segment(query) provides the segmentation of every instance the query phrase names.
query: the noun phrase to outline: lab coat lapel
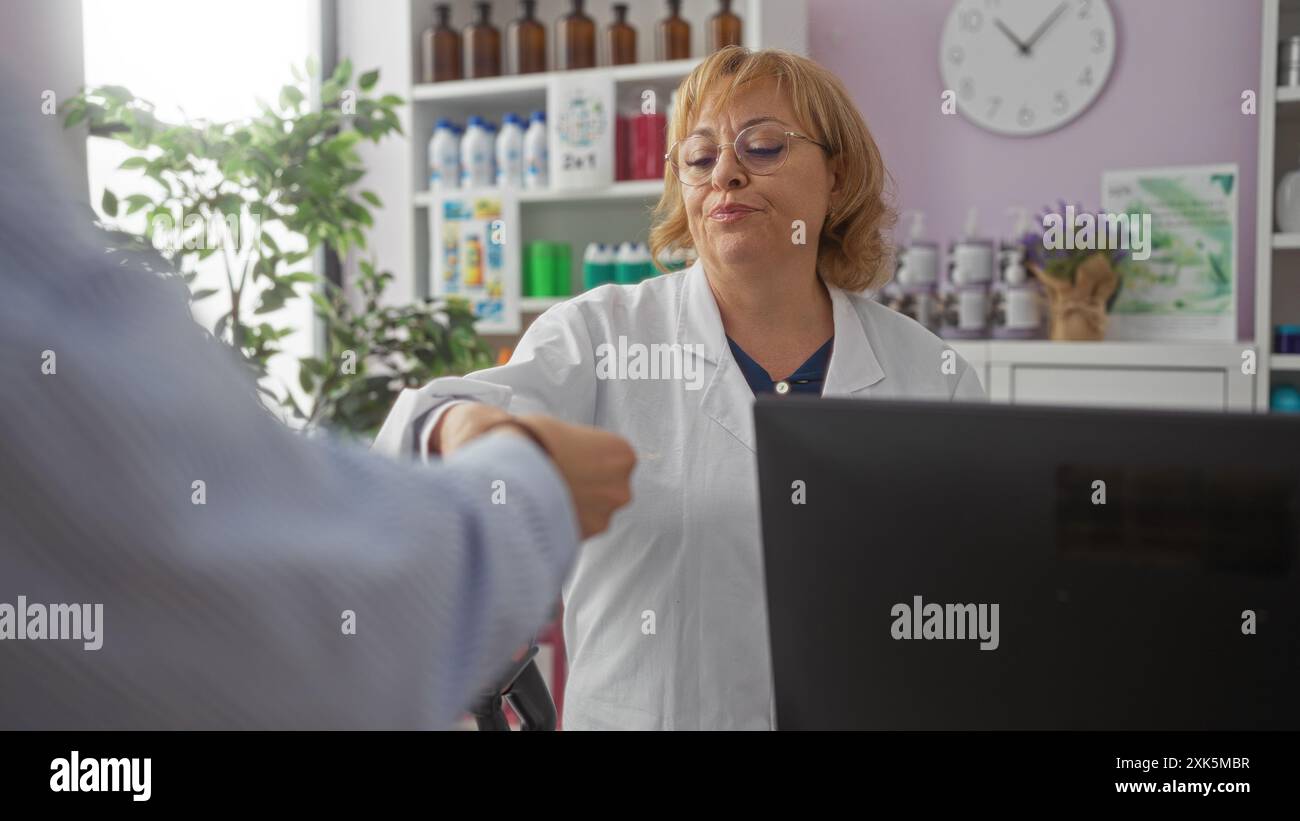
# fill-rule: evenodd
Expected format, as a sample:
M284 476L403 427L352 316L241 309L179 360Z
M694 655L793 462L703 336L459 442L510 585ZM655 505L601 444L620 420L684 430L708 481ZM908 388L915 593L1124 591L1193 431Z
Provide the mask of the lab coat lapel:
M700 260L685 275L678 320L678 343L701 345L705 360L716 366L701 400L701 411L726 429L751 451L755 450L755 440L752 407L754 396L730 351L715 300ZM832 301L834 329L834 344L822 396L850 396L880 381L884 373L871 345L861 317L844 291L827 283L827 289Z
M834 328L834 340L832 354L822 392L823 397L838 396L849 396L878 382L885 376L871 345L862 319L845 292L827 283L826 286L832 300Z
M714 365L712 377L704 389L701 399L701 411L720 425L751 451L756 450L752 406L754 399L753 393L731 354L716 302L699 260L686 272L679 309L677 341L681 344L702 346L683 350L703 350L703 360Z

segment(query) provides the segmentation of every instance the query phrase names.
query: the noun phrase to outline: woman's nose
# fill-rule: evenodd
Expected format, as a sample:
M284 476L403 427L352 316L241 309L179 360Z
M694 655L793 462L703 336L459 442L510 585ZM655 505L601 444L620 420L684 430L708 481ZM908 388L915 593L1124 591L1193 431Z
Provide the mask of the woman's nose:
M731 189L741 187L747 183L747 174L744 168L737 159L734 146L727 146L721 149L713 172L712 179L713 185L719 189Z

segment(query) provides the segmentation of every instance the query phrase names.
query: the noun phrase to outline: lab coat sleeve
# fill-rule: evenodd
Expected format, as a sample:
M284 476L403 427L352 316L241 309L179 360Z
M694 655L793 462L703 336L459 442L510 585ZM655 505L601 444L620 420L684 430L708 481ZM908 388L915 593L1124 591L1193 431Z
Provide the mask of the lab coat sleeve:
M962 402L987 402L987 396L982 386L977 371L967 363L963 363L965 366L950 398L951 401Z
M452 399L465 399L492 404L515 414L542 413L575 424L592 424L595 416L596 385L593 343L581 308L573 301L551 308L535 320L523 336L508 363L461 377L441 377L418 389L408 389L402 392L371 447L388 456L409 457L422 453L422 444L418 439L431 411Z

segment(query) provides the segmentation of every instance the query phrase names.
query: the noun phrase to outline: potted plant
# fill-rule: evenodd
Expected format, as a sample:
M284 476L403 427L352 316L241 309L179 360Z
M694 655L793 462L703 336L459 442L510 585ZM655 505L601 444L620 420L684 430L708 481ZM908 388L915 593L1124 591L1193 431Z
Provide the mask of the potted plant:
M1047 208L1039 214L1038 229L1025 234L1021 239L1025 253L1026 267L1042 284L1047 292L1050 316L1050 339L1057 341L1096 341L1104 338L1109 320L1108 312L1119 292L1120 278L1115 267L1128 253L1122 250L1072 247L1076 244L1056 242L1057 236L1049 236L1048 224L1053 222L1065 231L1075 231L1074 220L1067 218L1066 204L1061 201L1056 209ZM1083 209L1075 205L1073 213L1083 213Z
M345 59L320 85L318 108L307 105L315 65L293 70L294 81L282 88L275 104L259 100L258 115L228 124L194 120L176 123L160 121L153 105L119 86L90 87L64 103L65 128L86 122L92 135L114 138L141 152L121 164L153 181L153 193L137 193L122 200L106 189L100 207L107 216L144 214L143 232L113 232L137 248L153 246L191 287L191 301L207 300L219 291L195 288L198 264L217 254L225 274L227 306L211 331L240 355L255 376L264 395L310 427L322 426L364 435L374 433L400 388L445 373L459 373L491 364L491 352L474 331L468 307L452 302L381 309L380 296L392 275L376 272L372 262L362 262L357 289L362 307L354 310L340 289L326 282L324 294L314 290L322 282L309 268L321 246L342 257L366 246L365 229L373 225L372 209L383 205L373 192L355 189L366 173L355 147L362 141L376 142L402 129L395 109L405 102L396 95L373 96L379 71L362 73L353 85L351 62ZM287 388L277 395L265 388L269 359L281 352L280 341L295 329L271 324L265 316L309 288L318 314L325 322L326 352L299 360L299 385L308 397L303 404Z

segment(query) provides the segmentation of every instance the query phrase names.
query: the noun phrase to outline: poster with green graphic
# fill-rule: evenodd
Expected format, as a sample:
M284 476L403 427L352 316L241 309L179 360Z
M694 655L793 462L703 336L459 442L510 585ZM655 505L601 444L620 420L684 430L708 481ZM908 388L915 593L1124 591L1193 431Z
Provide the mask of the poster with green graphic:
M1130 225L1150 226L1144 236L1135 235L1117 269L1122 283L1111 313L1107 339L1150 341L1236 341L1236 271L1238 216L1238 166L1230 164L1103 172L1102 185L1102 211L1108 215L1128 215Z

